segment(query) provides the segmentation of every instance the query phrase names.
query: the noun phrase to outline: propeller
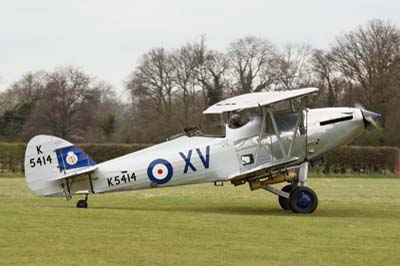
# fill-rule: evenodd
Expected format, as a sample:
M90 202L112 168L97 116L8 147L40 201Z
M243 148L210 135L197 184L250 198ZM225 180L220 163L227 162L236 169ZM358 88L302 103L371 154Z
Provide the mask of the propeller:
M365 109L363 105L359 103L355 103L355 108L359 108L362 113L364 121L365 127L366 127L369 125L371 125L378 129L380 129L379 128L375 121L377 119L382 116L379 114Z

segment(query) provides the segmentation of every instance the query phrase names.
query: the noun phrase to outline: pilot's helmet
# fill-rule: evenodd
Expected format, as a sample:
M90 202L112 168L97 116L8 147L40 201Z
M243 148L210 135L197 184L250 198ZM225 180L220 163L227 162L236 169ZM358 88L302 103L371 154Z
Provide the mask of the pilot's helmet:
M239 114L236 113L234 114L230 117L229 123L229 127L233 128L237 128L242 126L243 124L243 123Z

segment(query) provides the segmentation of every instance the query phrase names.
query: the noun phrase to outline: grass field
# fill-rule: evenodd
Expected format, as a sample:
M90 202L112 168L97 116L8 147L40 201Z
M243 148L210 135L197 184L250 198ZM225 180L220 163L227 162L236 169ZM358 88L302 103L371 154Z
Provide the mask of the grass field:
M230 185L215 187L211 184L177 187L90 196L88 209L75 209L75 201L67 202L61 198L42 198L30 193L23 178L0 178L0 265L242 265L400 265L400 179L390 178L349 178L311 178L309 184L318 193L320 202L317 211L311 215L298 215L280 210L275 195L261 191L250 192L246 186L236 188Z

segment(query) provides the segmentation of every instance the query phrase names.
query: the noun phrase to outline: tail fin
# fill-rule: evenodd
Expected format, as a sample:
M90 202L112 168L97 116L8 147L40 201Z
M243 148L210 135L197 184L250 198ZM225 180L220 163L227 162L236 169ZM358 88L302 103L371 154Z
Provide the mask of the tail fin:
M40 195L47 196L65 196L65 191L60 181L65 178L84 173L85 171L89 169L93 170L93 167L96 163L83 151L69 142L57 137L45 135L38 135L30 140L27 146L25 156L25 160L24 164L26 180L29 187L32 191Z

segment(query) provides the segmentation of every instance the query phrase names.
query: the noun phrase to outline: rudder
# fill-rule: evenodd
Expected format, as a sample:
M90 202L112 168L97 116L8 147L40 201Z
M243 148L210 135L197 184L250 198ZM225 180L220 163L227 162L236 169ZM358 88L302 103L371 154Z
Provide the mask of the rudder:
M64 191L60 181L62 178L71 174L87 168L96 164L88 155L79 148L67 141L57 137L45 135L38 135L30 140L27 145L24 164L26 180L29 188L34 192L43 196L64 196Z

